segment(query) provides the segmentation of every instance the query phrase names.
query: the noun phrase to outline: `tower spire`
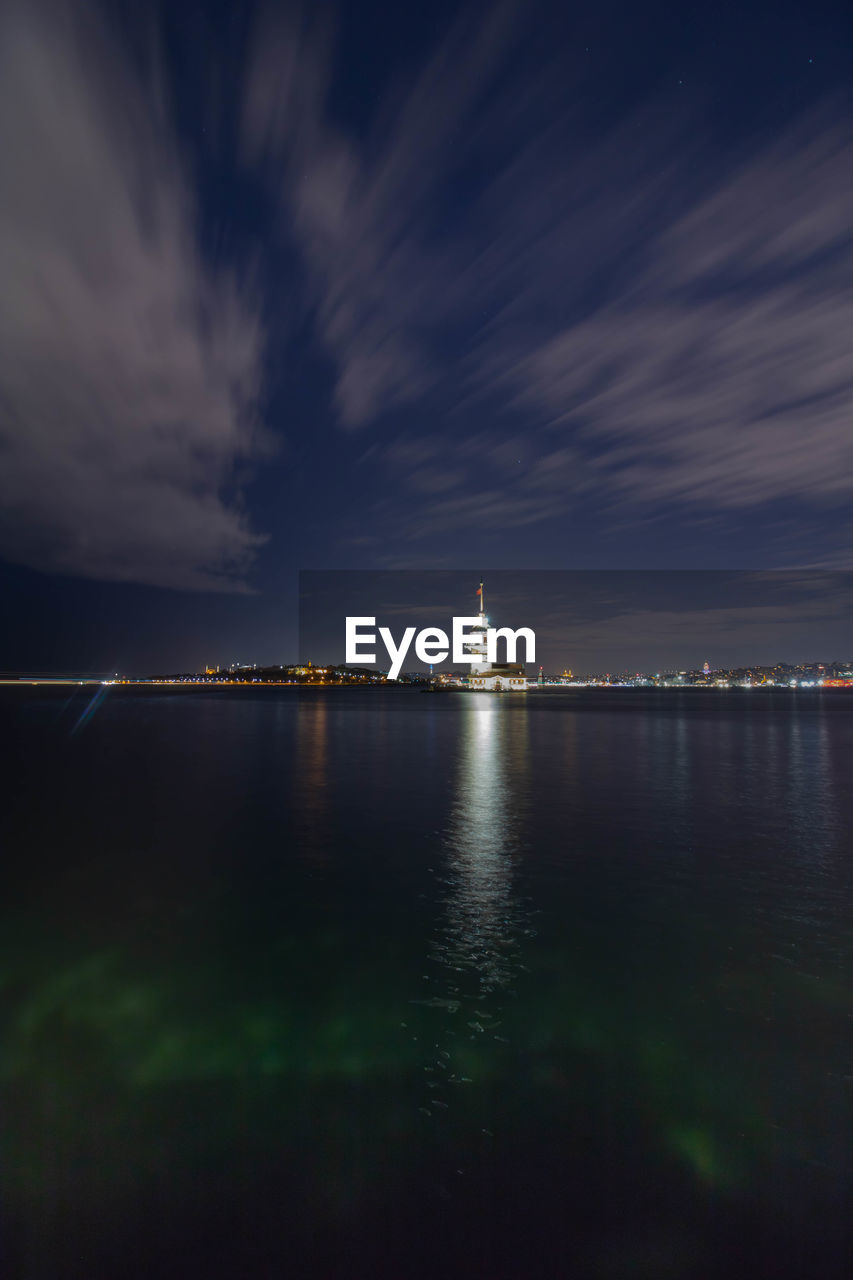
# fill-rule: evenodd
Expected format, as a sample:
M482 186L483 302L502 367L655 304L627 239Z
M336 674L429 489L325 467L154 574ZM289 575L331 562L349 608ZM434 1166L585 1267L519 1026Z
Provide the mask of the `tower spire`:
M482 579L479 584L480 608L480 614L483 615L485 614L484 592L484 583Z

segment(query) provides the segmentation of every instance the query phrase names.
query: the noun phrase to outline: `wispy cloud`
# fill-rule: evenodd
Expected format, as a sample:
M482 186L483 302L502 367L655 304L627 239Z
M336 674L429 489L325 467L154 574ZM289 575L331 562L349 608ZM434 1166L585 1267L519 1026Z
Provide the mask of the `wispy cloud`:
M369 451L364 464L393 473L395 484L374 510L384 527L395 530L395 541L408 543L470 528L473 514L478 528L512 531L564 515L569 502L589 491L589 480L578 466L578 453L565 445L534 453L525 434L503 436L488 429L449 438L438 434L405 435Z
M530 465L503 473L500 491L484 480L466 509L520 522L553 516L561 494L596 493L600 503L732 512L779 500L814 505L846 501L853 492L853 356L851 352L853 253L853 134L849 102L836 103L782 129L772 143L732 144L715 137L699 103L638 102L616 122L595 121L561 63L510 62L513 9L460 22L406 87L380 95L373 122L359 138L333 123L329 90L334 81L333 41L312 31L263 32L249 85L249 152L271 156L285 215L309 266L319 331L337 369L335 399L343 426L362 426L406 402L441 406L430 432L463 453L466 440L478 442L480 464L498 471L505 441L525 434ZM427 531L458 516L453 478L470 482L459 468L409 461L393 449L378 455L431 504L410 512L402 527ZM492 414L488 439L479 445L484 411Z
M172 131L155 95L146 91L124 53L98 25L95 15L58 4L5 4L0 21L0 393L0 555L40 570L186 589L240 590L259 543L235 491L235 469L257 454L262 442L253 424L253 403L258 393L263 335L257 310L231 277L211 271L199 253L194 232L195 211Z
M355 428L398 404L419 398L440 375L433 344L448 302L442 284L451 278L446 255L435 239L436 200L445 182L464 163L465 139L508 44L516 7L505 2L494 7L483 23L470 13L462 15L431 58L407 82L388 89L365 136L357 137L334 124L328 95L333 80L335 41L328 21L269 15L259 23L248 78L243 143L249 162L265 161L280 193L284 216L307 267L319 334L335 364L334 402L341 425Z
M819 118L742 164L741 170L650 242L646 265L618 296L582 320L536 344L503 373L499 352L483 346L484 377L499 378L519 410L533 413L540 424L570 434L578 446L601 459L601 481L619 492L653 503L669 500L739 508L777 499L841 500L853 494L853 353L848 336L853 324L853 302L845 285L853 275L853 237L848 230L853 209L853 134Z
M523 259L525 281L481 334L473 352L474 382L514 431L521 420L547 453L558 442L575 450L577 466L603 501L629 499L638 505L730 511L788 498L804 505L846 501L853 491L853 353L849 341L853 310L847 286L853 272L853 130L839 108L815 113L766 146L735 159L705 138L704 175L695 175L696 142L667 123L666 165L655 150L631 144L632 124L618 126L594 163L584 148L569 149L562 169L585 194L573 200L559 178L552 183L547 220L525 242L513 229L530 223L527 196L541 187L542 141L513 164L518 195L501 178L503 229L493 253L493 279L516 277ZM653 112L638 134L645 139Z

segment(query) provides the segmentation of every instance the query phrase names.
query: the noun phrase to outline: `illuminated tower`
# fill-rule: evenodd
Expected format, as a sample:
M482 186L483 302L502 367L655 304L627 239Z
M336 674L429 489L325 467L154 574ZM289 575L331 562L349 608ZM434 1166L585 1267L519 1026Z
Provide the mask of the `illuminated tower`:
M703 674L706 676L710 674L710 667L708 661L705 661L703 668Z
M479 599L479 610L476 623L469 629L466 647L472 659L468 679L468 687L475 690L508 691L526 691L528 687L523 664L493 663L488 660L487 634L489 627L489 619L485 613L484 592L484 585L482 579L476 592Z
M471 655L470 675L481 675L490 670L491 666L487 658L487 643L486 634L489 624L489 620L485 613L484 598L484 584L481 580L476 594L479 598L479 608L477 624L471 628L467 648Z

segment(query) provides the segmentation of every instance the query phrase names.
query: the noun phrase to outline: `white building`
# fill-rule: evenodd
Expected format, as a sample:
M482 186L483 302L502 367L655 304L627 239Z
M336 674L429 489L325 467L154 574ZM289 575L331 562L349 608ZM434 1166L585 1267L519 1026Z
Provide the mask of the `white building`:
M479 600L478 622L471 630L467 647L472 655L472 659L468 681L468 687L473 690L527 692L528 684L523 664L493 664L488 661L486 635L489 625L489 620L485 613L484 596L484 585L481 580L477 593Z

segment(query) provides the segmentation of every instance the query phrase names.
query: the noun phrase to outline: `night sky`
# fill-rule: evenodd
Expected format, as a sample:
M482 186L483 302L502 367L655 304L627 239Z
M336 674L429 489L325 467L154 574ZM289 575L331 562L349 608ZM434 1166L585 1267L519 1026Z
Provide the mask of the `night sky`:
M804 617L832 593L832 571L853 568L853 12L847 4L454 4L105 5L6 0L0 18L0 669L39 670L186 669L207 662L285 662L296 657L298 570L794 570ZM756 662L848 656L833 652L778 652L778 624L737 599ZM672 649L672 610L649 602L643 653L655 657L655 624ZM691 640L672 665L700 662ZM635 665L627 633L623 663ZM706 607L721 609L716 585Z

